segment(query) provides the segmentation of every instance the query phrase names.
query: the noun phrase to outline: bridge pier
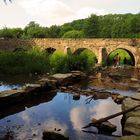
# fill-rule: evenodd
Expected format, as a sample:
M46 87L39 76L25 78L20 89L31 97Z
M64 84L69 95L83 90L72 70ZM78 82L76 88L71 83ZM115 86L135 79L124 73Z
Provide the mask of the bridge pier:
M107 56L108 56L106 48L102 47L100 47L99 50L98 59L98 63L99 65L103 65L107 64Z

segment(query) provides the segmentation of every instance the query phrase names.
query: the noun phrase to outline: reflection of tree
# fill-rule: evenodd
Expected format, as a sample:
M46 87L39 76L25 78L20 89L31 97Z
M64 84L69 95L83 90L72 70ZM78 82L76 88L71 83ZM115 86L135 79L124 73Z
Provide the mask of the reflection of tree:
M3 105L0 104L0 119L6 116L8 116L14 114L18 112L20 112L24 110L25 110L25 106L29 108L33 106L38 105L38 104L51 101L56 95L58 93L54 92L50 92L49 94L40 93L39 96L35 97L37 96L33 96L29 97L28 98L21 101L13 105L3 108Z

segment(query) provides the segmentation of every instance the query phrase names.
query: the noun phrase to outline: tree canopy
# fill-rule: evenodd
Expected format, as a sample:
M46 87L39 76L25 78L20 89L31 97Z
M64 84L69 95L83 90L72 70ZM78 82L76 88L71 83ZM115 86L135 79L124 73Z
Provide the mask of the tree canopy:
M132 14L128 13L129 14L111 14L102 16L92 15L89 17L85 19L75 20L69 23L66 23L60 26L54 25L50 27L43 27L33 21L30 22L24 29L18 28L12 28L4 27L4 28L0 30L0 37L3 38L139 38L140 36L140 13L136 14Z

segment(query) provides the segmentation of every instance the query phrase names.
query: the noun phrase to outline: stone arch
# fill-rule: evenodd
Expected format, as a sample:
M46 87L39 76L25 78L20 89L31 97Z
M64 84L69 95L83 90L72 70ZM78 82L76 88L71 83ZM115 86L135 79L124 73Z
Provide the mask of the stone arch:
M110 54L115 51L119 49L125 50L130 56L132 60L132 64L130 65L135 66L136 64L136 59L135 54L135 50L134 49L134 53L132 48L130 49L129 49L125 47L121 48L123 47L119 47L117 48L111 49L109 53L108 54L107 59L107 63L108 65L109 61L108 59Z
M90 51L95 55L96 59L96 64L98 61L98 55L96 50L95 53L93 49L85 48L79 48L73 52L73 55L79 54L85 50L86 50L86 49Z
M83 51L87 49L88 48L79 48L74 52L73 51L74 56L76 54L79 54ZM88 50L89 50L90 49L88 49Z
M57 49L53 48L49 47L51 48L45 48L45 50L49 55L54 53L56 50Z

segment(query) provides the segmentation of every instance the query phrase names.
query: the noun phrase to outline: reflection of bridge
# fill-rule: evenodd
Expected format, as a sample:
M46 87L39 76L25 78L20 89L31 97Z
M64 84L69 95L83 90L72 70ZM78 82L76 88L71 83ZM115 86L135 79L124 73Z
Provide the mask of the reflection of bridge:
M64 51L65 53L70 52L74 53L75 52L81 49L81 50L85 48L90 50L95 53L96 56L98 60L98 63L101 64L102 62L106 62L107 60L108 55L113 51L120 48L126 50L130 55L131 56L135 66L139 66L140 68L140 39L44 39L40 40L36 39L34 41L36 45L43 47L41 48L48 49L53 48L60 51Z
M15 48L20 45L34 45L42 48L43 49L53 50L54 49L56 50L66 52L64 53L71 52L73 53L78 50L86 48L94 52L98 60L98 63L101 64L102 62L106 62L107 60L108 55L113 51L119 48L126 50L129 53L133 60L135 65L136 66L140 67L140 39L51 39L47 38L45 39L41 39L23 40L0 40L0 48Z

